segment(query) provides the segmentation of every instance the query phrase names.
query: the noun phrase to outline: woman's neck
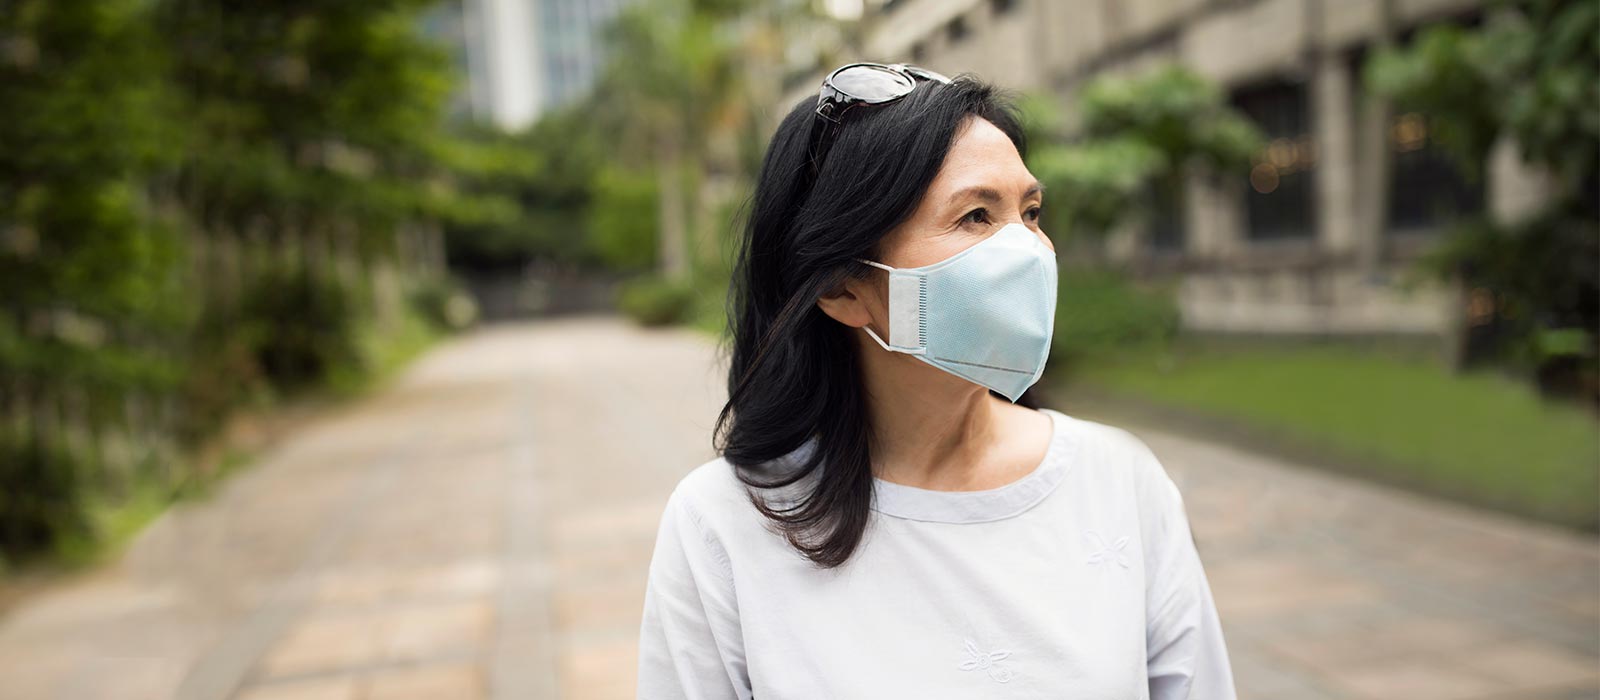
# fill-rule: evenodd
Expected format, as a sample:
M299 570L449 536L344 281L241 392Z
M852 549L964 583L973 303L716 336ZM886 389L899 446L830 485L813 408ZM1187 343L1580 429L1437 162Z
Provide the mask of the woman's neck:
M875 476L895 483L937 490L973 490L987 488L994 475L991 465L994 449L1003 434L1002 413L1011 406L995 399L982 387L945 373L910 356L886 353L876 345L861 348L863 377L873 436L873 467Z

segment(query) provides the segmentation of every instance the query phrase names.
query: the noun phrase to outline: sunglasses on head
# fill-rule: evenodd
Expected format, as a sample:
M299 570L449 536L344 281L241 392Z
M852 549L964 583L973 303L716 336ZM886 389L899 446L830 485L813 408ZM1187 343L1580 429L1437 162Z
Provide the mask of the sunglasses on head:
M884 104L903 98L915 88L918 81L951 82L949 78L936 72L905 64L853 63L838 68L825 78L817 100L816 114L829 122L838 123L846 110L861 104Z
M939 73L907 64L885 64L864 62L848 64L835 70L825 78L818 96L815 113L819 119L813 123L813 163L819 163L831 143L831 137L846 111L860 105L880 105L894 102L911 93L919 82L928 81L949 84L951 79Z

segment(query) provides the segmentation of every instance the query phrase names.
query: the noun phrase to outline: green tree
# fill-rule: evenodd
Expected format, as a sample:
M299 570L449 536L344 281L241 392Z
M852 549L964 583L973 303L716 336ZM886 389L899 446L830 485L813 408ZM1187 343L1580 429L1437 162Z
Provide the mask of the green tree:
M608 64L595 89L595 117L600 128L611 134L625 166L653 170L657 183L660 262L664 276L681 281L691 273L690 234L698 222L694 220L696 196L707 165L708 149L716 132L739 128L745 105L741 100L741 38L736 21L748 8L745 0L658 0L636 4L624 10L607 30Z
M306 319L329 313L352 317L333 326L357 333L366 315L391 324L404 294L377 285L377 267L403 267L414 277L428 276L438 228L430 222L449 208L451 181L441 176L443 105L451 84L444 54L420 36L417 19L429 0L297 0L269 3L237 3L218 0L160 0L157 25L171 47L172 76L179 89L186 137L180 164L157 192L186 214L207 304L196 354L201 358L246 355L275 383L318 381L345 360L350 339L323 335L328 345L284 347L279 342L295 336L293 309L276 309L261 320L268 330L249 337L228 330L253 325L249 313L268 309L255 299L276 281L295 284L295 293L279 295L275 303L304 300ZM317 359L311 372L275 377L271 356L309 350ZM218 378L198 375L202 386Z
M371 353L355 336L421 296L405 287L438 283L437 219L467 209L446 172L453 143L443 129L442 102L450 83L442 54L419 37L418 14L431 0L293 0L261 4L214 0L0 0L0 223L0 534L0 558L23 557L58 544L63 536L93 538L93 506L149 484L171 487L197 474L180 453L252 391L327 380L337 365L360 365Z
M1499 4L1480 28L1441 26L1424 31L1410 45L1379 52L1365 68L1369 87L1409 108L1436 116L1437 136L1467 170L1480 173L1494 144L1507 137L1520 148L1522 159L1551 176L1547 205L1519 220L1497 221L1487 218L1466 224L1425 261L1434 273L1482 291L1477 325L1496 328L1499 341L1486 355L1517 366L1536 367L1548 388L1579 389L1593 398L1600 398L1595 372L1597 335L1600 331L1600 105L1600 4L1555 0L1526 0ZM1470 360L1476 353L1470 349L1462 355Z
M1149 209L1140 205L1159 188L1175 191L1188 174L1242 171L1264 140L1250 121L1227 105L1219 87L1181 67L1169 66L1136 77L1102 77L1085 86L1077 95L1078 118L1070 125L1051 98L1034 96L1024 103L1030 130L1030 169L1046 184L1051 230L1066 236L1101 236L1138 211Z
M176 385L179 338L188 316L181 295L183 262L180 237L152 209L141 182L160 166L168 135L161 65L140 0L25 0L4 3L0 20L0 229L0 412L0 557L22 555L50 545L61 535L85 530L81 484L128 476L103 472L101 465L130 469L136 457L120 462L100 452L92 436L128 426L133 406L154 404ZM135 429L151 433L159 427L151 412L143 412Z
M597 170L603 165L599 133L591 128L582 109L570 109L548 114L523 133L509 134L484 126L468 127L452 141L447 160L461 195L444 219L447 244L451 265L464 270L518 269L535 260L574 266L589 266L602 258L595 250L587 226Z
M655 206L658 199L657 184L650 178L621 167L611 166L599 172L594 181L594 205L590 209L587 222L589 233L596 251L602 260L615 269L631 271L647 270L656 263L659 247L656 243L659 230Z

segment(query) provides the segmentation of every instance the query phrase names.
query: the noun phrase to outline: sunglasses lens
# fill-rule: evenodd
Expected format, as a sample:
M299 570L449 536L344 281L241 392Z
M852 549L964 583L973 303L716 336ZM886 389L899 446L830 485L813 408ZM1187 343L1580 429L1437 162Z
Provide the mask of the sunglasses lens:
M914 83L902 74L885 68L865 65L846 67L833 75L830 80L834 88L850 96L869 103L879 102L903 96L913 89Z

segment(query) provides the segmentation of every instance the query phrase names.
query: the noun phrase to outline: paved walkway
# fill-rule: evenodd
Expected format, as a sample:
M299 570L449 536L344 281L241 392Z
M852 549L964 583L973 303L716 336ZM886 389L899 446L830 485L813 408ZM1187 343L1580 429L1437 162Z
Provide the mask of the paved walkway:
M391 698L631 698L644 573L664 497L681 475L710 456L708 437L721 389L710 344L691 333L639 331L613 320L587 319L489 329L452 342L427 356L393 387L295 434L204 502L178 507L143 533L119 563L31 598L0 620L0 699L178 698L184 700L381 700ZM1151 430L1132 428L1152 445L1183 489L1222 612L1243 698L1563 699L1600 697L1600 547L1593 541L1413 497Z

